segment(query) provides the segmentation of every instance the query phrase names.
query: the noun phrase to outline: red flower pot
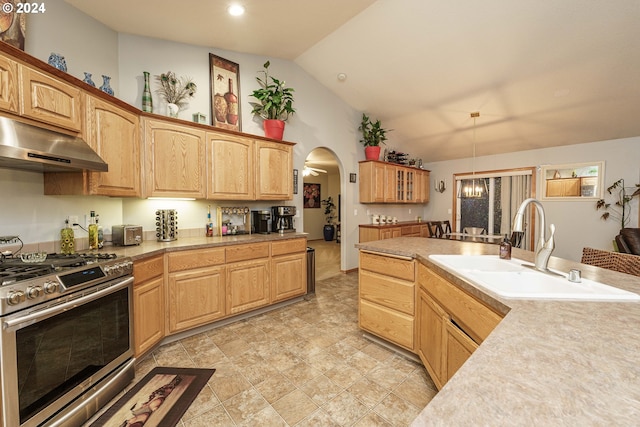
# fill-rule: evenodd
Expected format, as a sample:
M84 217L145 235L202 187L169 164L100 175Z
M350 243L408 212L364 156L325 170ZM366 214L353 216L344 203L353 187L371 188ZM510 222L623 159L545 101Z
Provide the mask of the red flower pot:
M379 160L381 148L380 146L365 146L365 156L366 160Z
M285 124L285 122L281 120L270 119L266 119L263 123L264 133L265 131L265 137L277 140L283 140L283 135Z

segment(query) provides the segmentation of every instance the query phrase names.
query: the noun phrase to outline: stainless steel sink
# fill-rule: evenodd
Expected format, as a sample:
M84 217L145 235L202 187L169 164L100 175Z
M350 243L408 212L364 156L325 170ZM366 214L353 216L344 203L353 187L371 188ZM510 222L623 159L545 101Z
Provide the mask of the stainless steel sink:
M582 279L580 283L571 282L567 279L567 275L558 271L552 271L556 274L548 274L529 268L532 264L520 259L503 260L493 255L429 255L430 259L437 264L455 274L462 277L487 290L505 298L542 299L592 300L603 301L640 301L640 295L587 279Z

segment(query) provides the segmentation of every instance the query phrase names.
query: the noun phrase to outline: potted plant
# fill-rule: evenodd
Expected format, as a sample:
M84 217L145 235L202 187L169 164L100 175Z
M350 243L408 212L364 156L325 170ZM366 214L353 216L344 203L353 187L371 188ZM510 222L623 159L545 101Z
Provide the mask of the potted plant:
M265 75L261 78L259 75L256 79L260 86L260 88L253 91L251 96L257 99L257 102L249 102L253 108L252 113L259 116L264 120L263 125L266 137L279 140L282 140L285 122L291 114L295 113L293 106L294 99L293 96L294 89L285 87L285 82L268 75L268 69L271 61L267 61L264 65L264 70L259 72Z
M640 184L635 184L635 192L627 191L634 188L630 187L625 188L624 183L624 179L619 179L606 189L607 193L613 197L613 203L607 203L605 199L601 199L596 202L596 210L603 209L605 212L600 216L603 221L612 218L620 222L621 232L628 223L630 219L630 215L631 211L630 207L630 203L633 198L640 195Z
M365 147L365 156L367 160L378 160L380 155L380 143L385 144L386 136L386 132L390 131L383 128L379 119L374 122L363 112L361 124L358 129L362 132L362 137L360 141Z
M185 77L178 78L174 72L169 71L158 76L155 76L161 87L155 91L167 102L167 108L169 116L176 118L178 117L178 112L185 109L188 104L187 100L193 97L196 93L197 87L191 78Z
M328 197L328 198L321 201L321 204L325 206L325 215L327 224L325 224L323 229L324 241L333 241L335 234L335 227L334 223L335 213L336 207L331 196Z

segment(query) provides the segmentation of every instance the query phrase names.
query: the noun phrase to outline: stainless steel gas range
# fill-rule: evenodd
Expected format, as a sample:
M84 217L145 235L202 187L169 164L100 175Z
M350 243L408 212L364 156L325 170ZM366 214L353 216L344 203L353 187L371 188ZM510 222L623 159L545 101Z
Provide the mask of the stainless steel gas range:
M133 264L131 259L103 253L89 253L77 255L49 255L43 262L25 262L18 258L1 258L0 263L0 377L2 412L2 424L6 426L73 426L80 425L106 404L134 378L132 307Z

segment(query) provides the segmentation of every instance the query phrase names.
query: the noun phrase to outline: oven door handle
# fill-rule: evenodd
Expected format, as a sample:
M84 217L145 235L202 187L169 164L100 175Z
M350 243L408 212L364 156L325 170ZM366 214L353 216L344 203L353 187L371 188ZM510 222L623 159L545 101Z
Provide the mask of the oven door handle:
M84 304L98 299L108 294L112 293L128 286L134 281L134 277L129 277L129 278L100 290L70 301L30 313L26 315L12 319L3 322L3 329L10 329L18 326L24 323L32 323L72 309Z

